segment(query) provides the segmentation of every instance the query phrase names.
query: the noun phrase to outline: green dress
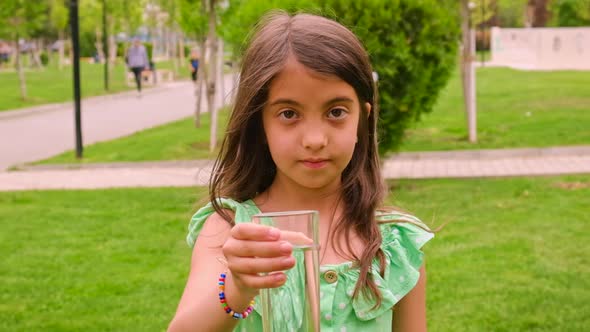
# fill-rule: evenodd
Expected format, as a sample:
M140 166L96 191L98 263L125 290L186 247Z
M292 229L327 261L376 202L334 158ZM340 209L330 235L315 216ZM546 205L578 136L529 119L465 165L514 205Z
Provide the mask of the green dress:
M383 241L381 247L385 255L386 264L384 278L379 273L379 265L376 259L373 263L372 276L382 295L381 307L372 310L375 302L358 295L354 300L352 296L359 275L359 269L352 266L352 262L333 265L321 265L320 270L320 308L322 332L391 331L393 315L392 307L415 286L419 278L419 270L423 261L423 254L420 248L434 236L423 223L414 216L396 212L389 214L378 214L377 219L381 221L395 220L395 223L381 223L380 227ZM235 223L250 222L251 216L261 212L253 201L238 202L230 199L219 199L222 207L235 211ZM198 211L191 220L187 240L189 246L193 247L197 237L208 217L215 212L210 202ZM254 310L248 318L241 319L234 331L262 332L261 307L257 298ZM294 322L285 322L285 331L296 330L290 327ZM292 303L293 297L278 302L285 303ZM291 292L285 292L288 297Z

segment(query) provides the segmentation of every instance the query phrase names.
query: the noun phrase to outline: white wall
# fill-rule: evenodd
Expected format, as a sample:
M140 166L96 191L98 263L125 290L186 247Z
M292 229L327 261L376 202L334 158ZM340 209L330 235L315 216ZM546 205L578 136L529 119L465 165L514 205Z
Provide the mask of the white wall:
M512 28L506 29L495 27L491 31L491 65L505 66L523 69L540 70L563 70L567 69L578 70L590 70L590 27L576 28Z

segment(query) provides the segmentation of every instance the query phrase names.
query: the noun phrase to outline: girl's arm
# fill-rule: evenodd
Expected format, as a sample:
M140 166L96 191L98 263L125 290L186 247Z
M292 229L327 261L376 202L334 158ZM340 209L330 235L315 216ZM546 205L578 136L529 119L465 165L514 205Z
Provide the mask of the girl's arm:
M206 220L194 246L189 277L175 316L167 330L171 332L184 331L215 332L232 331L237 321L224 312L219 302L219 293L218 278L226 269L217 259L224 257L227 261L227 274L225 285L225 292L228 306L239 313L243 312L258 293L259 289L280 287L286 280L285 274L281 272L269 274L269 272L282 271L292 268L295 264L295 260L292 256L292 245L288 242L280 240L281 233L277 228L251 223L243 223L231 227L219 214L215 213Z
M216 258L223 257L222 247L229 236L231 226L221 217L216 213L208 218L194 246L191 262L190 274L174 318L168 328L168 332L185 331L232 331L238 321L232 318L222 310L218 297L219 290L217 283L220 273L226 269ZM255 294L246 294L236 289L231 279L231 275L228 275L226 281L226 289L228 304L237 310L244 311Z
M426 273L424 265L420 269L420 276L418 282L415 287L394 306L394 314L392 327L392 331L397 332L427 332L426 313Z

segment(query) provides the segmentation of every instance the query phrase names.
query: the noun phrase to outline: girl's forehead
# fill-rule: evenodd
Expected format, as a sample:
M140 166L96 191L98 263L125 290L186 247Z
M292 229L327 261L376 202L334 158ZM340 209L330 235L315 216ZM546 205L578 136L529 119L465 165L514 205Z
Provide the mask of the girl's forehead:
M287 75L308 75L318 79L332 79L341 80L337 76L321 73L310 68L301 63L301 62L292 55L288 57L276 76Z

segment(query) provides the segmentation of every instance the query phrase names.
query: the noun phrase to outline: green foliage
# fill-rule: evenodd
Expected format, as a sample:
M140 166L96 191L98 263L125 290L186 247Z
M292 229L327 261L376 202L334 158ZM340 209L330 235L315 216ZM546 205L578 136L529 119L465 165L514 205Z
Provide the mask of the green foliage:
M208 30L207 17L202 7L201 0L180 0L179 5L180 7L179 24L184 33L200 41L205 39Z
M68 9L64 0L50 0L50 20L51 24L55 29L63 31L67 28L68 21L69 15Z
M47 52L44 51L40 53L40 60L43 66L47 66L49 63L49 54L48 56Z
M590 25L590 0L555 0L551 5L553 16L552 24L556 26L565 27L587 26Z
M240 57L244 44L255 25L262 16L269 11L275 9L281 9L293 13L302 10L313 13L319 13L320 6L316 4L318 1L310 0L279 0L259 1L237 0L229 0L229 8L221 15L221 24L219 28L219 32L223 38L228 47L232 49L232 54L235 60Z
M96 52L96 48L95 44L96 40L96 36L94 32L88 31L80 31L79 36L79 51L81 57L93 57Z
M153 48L153 44L151 43L144 43L148 57L148 59L152 60Z
M374 70L378 73L380 115L379 132L381 153L396 150L401 143L405 130L411 123L420 119L421 114L431 111L440 91L446 84L456 61L456 54L459 36L459 22L457 5L451 2L442 2L435 0L393 0L381 1L327 0L323 2L327 11L337 20L352 29L364 43L370 55Z
M369 52L374 69L378 72L381 111L380 122L380 148L382 152L395 150L400 144L406 127L414 121L419 119L421 114L430 111L440 91L447 81L456 60L455 56L459 37L459 10L455 1L419 0L374 0L368 1L346 0L307 1L279 0L260 2L256 1L230 0L229 8L222 17L221 33L225 41L235 50L234 56L241 52L244 40L261 16L271 9L282 9L292 13L300 11L320 13L344 24L352 29L362 41Z
M46 14L48 9L46 1L40 1L40 2L24 0L2 0L2 5L0 5L0 36L9 39L14 39L17 35L21 38L26 38L37 35L43 31L48 18Z
M524 22L525 11L528 1L529 0L497 0L496 5L498 18L500 26L505 27L524 27Z

